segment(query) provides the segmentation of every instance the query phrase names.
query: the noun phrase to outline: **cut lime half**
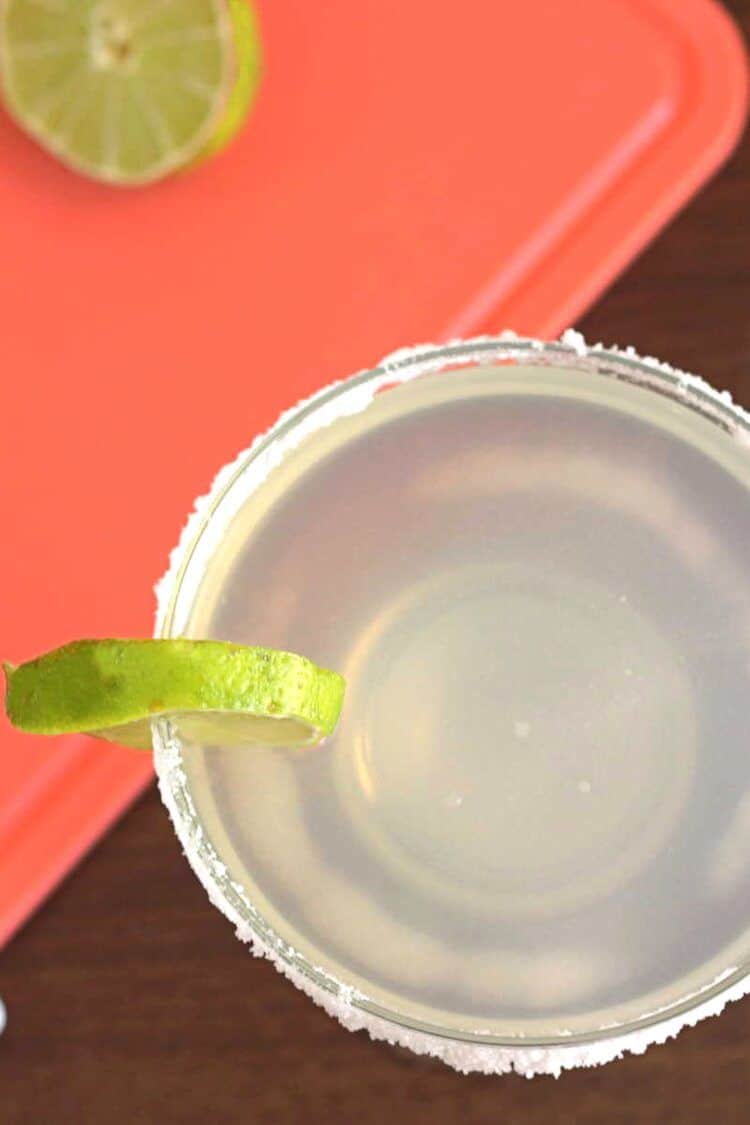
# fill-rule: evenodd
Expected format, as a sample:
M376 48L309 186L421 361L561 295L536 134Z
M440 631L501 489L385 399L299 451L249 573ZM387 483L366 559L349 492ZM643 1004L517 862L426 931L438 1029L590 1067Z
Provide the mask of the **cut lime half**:
M303 746L315 744L334 730L340 713L345 685L342 677L292 653L215 641L185 640L123 640L77 640L20 666L5 665L7 681L6 710L11 723L28 732L50 735L81 732L140 749L152 749L152 721L169 718L183 740L208 745L237 746Z
M4 0L0 5L0 85L9 112L27 132L69 166L92 177L119 185L150 182L192 163L224 146L241 127L256 89L260 71L259 36L249 0Z

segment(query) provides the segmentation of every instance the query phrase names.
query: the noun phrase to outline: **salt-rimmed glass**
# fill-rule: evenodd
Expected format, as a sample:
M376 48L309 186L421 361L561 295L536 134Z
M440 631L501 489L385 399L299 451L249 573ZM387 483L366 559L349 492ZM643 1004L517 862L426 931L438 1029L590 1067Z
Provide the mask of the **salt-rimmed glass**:
M528 382L562 372L572 388L580 383L583 398L595 411L564 449L569 461L574 438L585 444L588 426L608 425L606 417L625 403L641 426L621 455L631 452L662 426L676 445L654 446L654 459L643 479L624 473L620 517L633 519L634 498L642 497L651 519L673 525L685 558L704 552L705 568L684 590L704 592L712 565L730 577L737 616L744 614L745 577L733 553L735 544L721 541L722 527L703 527L698 516L675 483L683 472L726 472L733 504L750 508L750 458L747 451L750 428L744 413L702 381L628 352L585 347L580 337L570 333L559 342L545 344L508 335L433 348L420 348L396 353L374 369L326 389L294 409L219 474L208 496L198 502L160 587L156 635L206 635L193 615L208 574L232 534L239 545L228 554L233 557L251 531L236 532L237 524L251 500L278 480L281 500L284 496L283 467L324 433L331 436L352 420L366 419L384 397L378 392L388 388L414 386L429 397L434 380L447 377L455 383L440 407L455 401L455 388L484 370L480 399L490 403L490 393L528 367L538 371ZM745 991L750 955L750 942L737 926L715 954L683 975L690 986L664 1004L654 999L659 990L646 988L639 1015L604 1021L592 1005L591 1026L587 1027L585 1010L576 1027L561 1026L558 1034L534 1034L534 1019L518 1018L518 1031L501 1034L486 1031L490 1019L477 1017L474 1024L438 1023L422 1017L426 1006L383 1004L381 988L368 989L366 976L334 971L321 957L308 957L300 948L300 924L285 926L283 910L277 910L273 926L258 905L258 896L237 878L237 864L230 861L217 825L205 823L196 803L186 758L173 730L164 722L156 730L156 764L161 791L190 862L215 903L237 926L238 935L268 956L304 990L350 1028L366 1027L372 1035L437 1055L461 1070L557 1072L563 1067L604 1062L627 1050L639 1051L720 1008ZM499 468L507 477L534 478L548 488L558 462L549 462L549 445L542 443L524 453L522 446L502 464L480 459L473 469L462 446L462 470L449 481L464 480L466 463L473 486ZM663 782L665 792L683 794L674 809L659 804L657 812L673 833L695 791L695 765L676 758ZM601 507L597 470L606 454L606 434L605 429L571 478L584 487L591 502ZM526 759L533 728L525 714L509 716L509 739L515 739ZM440 818L468 814L462 792L447 791ZM533 432L521 388L514 389L520 412L510 420L522 437ZM741 851L747 818L739 801L734 837L723 848L732 855ZM628 593L617 596L624 608L613 607L612 628L627 631ZM597 785L586 777L576 775L574 800L588 801ZM547 958L552 991L562 972L560 958ZM547 419L550 435L574 425L567 417ZM683 464L681 448L695 438L701 449ZM428 400L415 401L405 412L424 413ZM669 849L671 837L665 828L658 845L661 852ZM238 636L231 639L272 643L278 638ZM634 710L624 693L621 701L633 723ZM315 637L286 645L306 650ZM470 823L460 840L471 849ZM681 688L675 688L675 710L680 712ZM702 712L696 721L701 730L708 720ZM628 848L637 856L639 844L634 839ZM625 884L634 877L629 868L622 877ZM636 660L622 674L633 676ZM488 966L479 958L479 977ZM740 713L726 719L737 726ZM328 654L308 651L316 660ZM347 708L355 708L356 700L347 699ZM693 726L683 737L695 738ZM561 906L560 920L571 906ZM548 387L545 392L550 400L556 397ZM733 640L732 657L740 650ZM653 470L653 495L648 495ZM729 671L734 686L736 668ZM625 788L633 780L624 775ZM744 867L736 879L745 879ZM737 899L737 884L730 889Z

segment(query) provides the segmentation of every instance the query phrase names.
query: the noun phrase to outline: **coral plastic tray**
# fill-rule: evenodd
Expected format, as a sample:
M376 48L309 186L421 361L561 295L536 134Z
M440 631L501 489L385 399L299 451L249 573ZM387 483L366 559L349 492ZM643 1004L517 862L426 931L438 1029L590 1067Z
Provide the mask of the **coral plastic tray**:
M460 6L428 0L326 0L266 0L259 5L266 52L265 78L255 113L243 136L223 156L186 175L147 189L117 192L76 177L54 163L0 114L0 281L1 655L18 662L77 635L149 634L153 607L151 590L190 506L221 465L288 406L326 381L370 364L398 345L508 327L549 335L572 321L718 166L739 135L745 111L746 66L738 35L723 11L708 0L467 0ZM2 719L0 727L0 941L6 938L152 777L148 758L74 737L54 743L17 736Z

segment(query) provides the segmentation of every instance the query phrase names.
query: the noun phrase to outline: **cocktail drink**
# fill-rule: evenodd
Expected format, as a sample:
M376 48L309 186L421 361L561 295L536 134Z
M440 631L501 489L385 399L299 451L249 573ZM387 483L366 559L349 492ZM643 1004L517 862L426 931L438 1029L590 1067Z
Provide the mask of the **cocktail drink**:
M750 961L750 758L746 718L750 670L750 427L744 414L703 383L631 354L592 349L571 333L553 345L510 337L398 353L374 370L333 386L296 408L221 474L190 520L159 592L158 635L224 639L302 652L347 676L346 703L337 732L318 749L240 751L219 745L184 744L166 721L159 724L155 759L163 794L189 858L214 901L252 942L347 1025L439 1055L462 1069L545 1071L604 1060L672 1033L741 992Z

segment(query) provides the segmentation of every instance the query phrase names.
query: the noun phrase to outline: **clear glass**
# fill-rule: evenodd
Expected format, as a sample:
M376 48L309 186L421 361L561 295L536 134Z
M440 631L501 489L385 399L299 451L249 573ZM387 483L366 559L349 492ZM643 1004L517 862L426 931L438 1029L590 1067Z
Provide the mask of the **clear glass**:
M159 724L156 757L162 792L189 858L215 902L248 938L347 1024L440 1055L462 1068L542 1070L605 1058L668 1033L742 990L750 959L750 766L745 733L750 654L750 432L743 413L701 381L627 353L587 348L573 335L551 345L510 337L404 352L298 406L222 473L191 518L160 589L159 634L216 637L301 651L348 676L346 708L335 736L319 750L240 753L219 747L181 746L169 724Z

